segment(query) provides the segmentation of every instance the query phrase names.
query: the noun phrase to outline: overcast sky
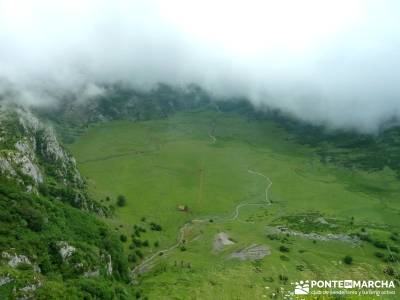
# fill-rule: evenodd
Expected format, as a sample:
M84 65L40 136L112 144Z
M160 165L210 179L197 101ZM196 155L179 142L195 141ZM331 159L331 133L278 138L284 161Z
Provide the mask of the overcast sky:
M370 0L308 0L275 0L208 0L196 1L186 0L98 1L92 0L44 1L0 0L0 78L21 90L29 103L41 103L53 100L42 92L45 88L75 89L91 83L122 80L141 86L150 86L157 82L176 84L197 83L217 94L248 96L255 104L262 103L283 109L303 119L338 127L357 128L364 131L375 131L385 119L400 115L400 1Z

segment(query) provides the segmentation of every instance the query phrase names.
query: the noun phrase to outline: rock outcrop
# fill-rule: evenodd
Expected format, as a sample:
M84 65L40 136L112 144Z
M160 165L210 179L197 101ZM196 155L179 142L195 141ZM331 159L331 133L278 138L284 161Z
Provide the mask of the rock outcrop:
M68 244L67 242L62 241L57 244L59 248L59 253L63 261L67 260L76 250L76 248Z
M57 137L52 127L43 123L33 114L26 108L22 108L8 105L4 105L0 107L0 175L4 176L19 183L27 192L37 192L41 184L46 183L46 178L52 177L59 185L78 190L84 188L84 183L76 166L76 161L62 146L58 141ZM84 201L82 194L76 192L75 199L78 203Z
M271 250L268 246L262 245L253 244L239 251L235 252L230 255L230 258L238 259L243 261L246 260L259 260L265 257L266 256L271 254Z
M24 255L11 254L8 252L4 251L3 253L2 251L2 258L8 260L7 264L11 267L14 268L18 267L18 266L23 264L30 265L32 264L28 257Z

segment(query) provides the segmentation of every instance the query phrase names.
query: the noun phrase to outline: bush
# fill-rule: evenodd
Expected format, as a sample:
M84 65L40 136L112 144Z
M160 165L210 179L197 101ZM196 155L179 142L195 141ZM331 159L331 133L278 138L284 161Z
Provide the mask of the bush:
M282 275L278 275L280 276L278 277L280 281L285 282L285 284L288 280L288 276L281 274Z
M303 265L297 265L296 268L298 271L304 271L305 270L305 266Z
M139 239L133 238L132 243L133 241L133 244L137 247L141 247L142 245L142 243Z
M160 225L153 222L151 222L150 225L150 229L154 231L162 231L162 227Z
M24 207L20 209L20 213L25 220L26 220L28 228L29 228L33 231L37 231L35 232L41 231L45 222L45 221L40 212L32 208L28 207Z
M112 300L114 297L114 293L112 288L108 283L101 280L86 279L82 279L79 281L79 285L82 291L86 292L87 297L84 297L84 299L97 299Z
M126 242L127 240L127 236L123 234L121 234L120 237L121 242Z
M395 274L395 272L393 268L389 266L387 266L383 271L384 273L390 276L394 276Z
M399 236L398 233L393 233L390 235L390 239L394 241L398 241L399 240Z
M41 183L38 185L38 189L40 193L41 194L45 196L48 196L49 194L49 190L46 184L42 183Z
M397 262L399 259L399 257L395 254L391 254L384 260L387 262Z
M134 251L136 252L135 253L138 257L143 258L143 253L138 249Z
M137 290L139 291L136 291L135 295L136 299L139 299L141 296L141 291Z
M134 254L130 254L128 257L128 261L133 263L137 262L137 256Z
M347 255L343 258L343 262L348 265L351 265L353 262L353 258L351 256Z
M117 198L117 205L120 207L122 207L126 205L126 200L125 196L121 195L120 194Z
M282 244L279 248L279 251L284 252L289 252L289 248L283 245Z
M383 249L386 249L387 247L386 243L382 241L377 241L379 240L375 241L374 240L373 244L375 247Z

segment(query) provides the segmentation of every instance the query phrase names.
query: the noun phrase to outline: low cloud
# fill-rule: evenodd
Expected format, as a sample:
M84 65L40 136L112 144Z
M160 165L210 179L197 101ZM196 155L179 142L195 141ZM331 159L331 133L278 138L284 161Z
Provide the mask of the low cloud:
M0 88L4 98L22 99L29 104L46 105L60 99L65 92L84 90L84 97L103 92L94 83L127 82L137 87L149 87L159 82L182 85L195 82L218 96L246 96L256 105L264 104L291 113L301 119L337 128L353 128L366 132L374 132L387 120L400 117L400 7L399 1L372 0L324 1L311 0L299 1L263 1L259 0L237 1L178 1L101 1L42 1L0 0Z

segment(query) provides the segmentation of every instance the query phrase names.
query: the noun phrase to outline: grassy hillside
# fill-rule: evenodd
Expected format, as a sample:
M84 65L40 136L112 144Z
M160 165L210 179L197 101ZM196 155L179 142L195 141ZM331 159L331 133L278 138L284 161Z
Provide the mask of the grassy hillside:
M292 282L302 279L397 279L399 243L400 186L395 172L388 168L372 172L354 168L350 169L320 159L317 148L294 142L284 129L272 121L248 119L233 113L222 113L215 110L198 110L178 113L165 119L139 122L115 121L92 126L69 147L77 159L78 167L88 181L90 194L103 203L116 209L114 217L107 221L125 242L125 252L130 256L130 267L136 267L135 279L149 299L258 299L265 295L273 298L293 290ZM259 260L241 260L230 258L232 254L254 244L268 248L268 255ZM232 242L220 250L212 249L216 234L224 232ZM121 207L116 205L117 195L123 195L128 201ZM351 265L342 262L346 255L353 258Z

